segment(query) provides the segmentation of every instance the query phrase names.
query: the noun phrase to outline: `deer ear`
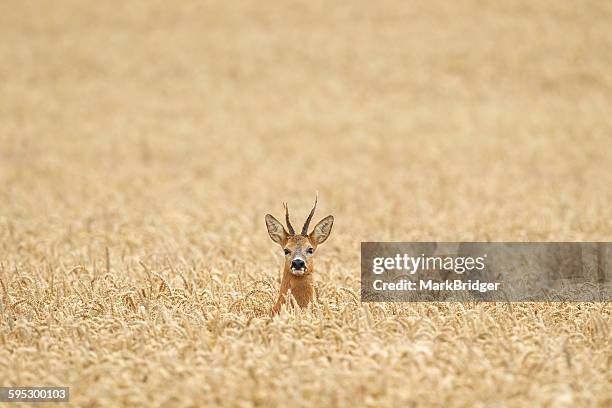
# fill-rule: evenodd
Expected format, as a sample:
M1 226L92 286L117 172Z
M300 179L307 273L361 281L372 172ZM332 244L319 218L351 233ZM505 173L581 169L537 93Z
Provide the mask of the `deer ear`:
M282 246L284 246L286 242L287 238L287 233L281 223L271 215L269 214L265 215L266 226L271 239L275 242Z
M329 236L330 235L334 220L334 216L330 215L321 220L317 224L312 231L309 236L313 242L317 244L321 244L326 241Z

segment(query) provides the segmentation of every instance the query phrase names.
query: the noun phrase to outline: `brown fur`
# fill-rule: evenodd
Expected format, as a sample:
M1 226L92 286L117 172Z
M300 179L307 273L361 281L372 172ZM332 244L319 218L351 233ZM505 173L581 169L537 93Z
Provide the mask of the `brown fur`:
M287 251L284 264L279 297L271 312L272 316L278 314L287 300L287 294L289 290L300 308L306 308L312 299L314 291L314 257L316 253L317 247L321 244L329 237L333 223L333 218L331 215L324 218L316 225L311 233L307 235L289 234L278 220L268 214L266 217L266 223L271 239L282 247L283 251ZM291 265L295 256L297 256L305 262L306 268L302 275L298 275L292 272ZM314 250L312 254L307 251L310 249Z
M295 276L291 271L291 257L286 256L284 265L279 297L272 311L273 315L277 314L280 310L282 306L286 301L286 296L289 289L291 289L291 293L295 299L300 308L304 308L308 306L313 296L314 282L313 276L314 268L312 256L305 257L307 272L302 276ZM310 238L299 235L289 236L285 247L293 252L298 249L305 251L305 247L310 246L317 248L310 240Z

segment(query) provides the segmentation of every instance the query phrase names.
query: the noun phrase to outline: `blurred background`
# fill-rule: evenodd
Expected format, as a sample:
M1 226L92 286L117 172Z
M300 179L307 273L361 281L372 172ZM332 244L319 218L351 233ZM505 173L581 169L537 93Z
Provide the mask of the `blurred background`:
M281 2L183 2L169 6L167 2L4 1L0 7L0 217L17 231L39 228L57 229L81 221L101 222L124 216L133 223L195 226L204 232L208 223L221 219L264 240L263 213L281 214L281 202L287 200L299 219L305 217L317 190L322 211L336 213L339 232L351 231L347 239L558 240L609 239L612 235L612 116L612 4L603 0L574 3L546 1L375 2L326 3L309 1Z

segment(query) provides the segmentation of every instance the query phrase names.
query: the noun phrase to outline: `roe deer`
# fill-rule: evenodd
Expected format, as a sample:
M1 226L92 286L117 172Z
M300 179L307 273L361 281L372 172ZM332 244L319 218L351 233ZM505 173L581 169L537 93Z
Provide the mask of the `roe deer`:
M301 309L307 307L313 297L314 285L313 275L314 271L313 258L318 245L326 241L330 234L334 219L332 215L323 218L314 228L310 234L308 234L309 225L315 211L317 203L316 198L314 206L304 224L300 234L296 234L294 229L290 222L287 204L284 204L287 227L289 231L287 232L281 223L270 214L265 215L266 226L271 239L283 248L285 259L279 297L271 312L272 316L278 314L282 306L286 301L286 296L289 289Z

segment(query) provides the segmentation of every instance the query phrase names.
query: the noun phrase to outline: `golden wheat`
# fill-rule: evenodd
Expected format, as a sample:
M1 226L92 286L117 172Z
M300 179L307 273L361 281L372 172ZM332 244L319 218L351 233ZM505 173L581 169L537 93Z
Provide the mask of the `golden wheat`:
M0 10L0 386L70 385L71 405L87 407L128 406L528 406L611 406L611 309L607 303L484 304L480 303L361 303L359 297L359 242L371 240L610 240L612 236L612 70L612 8L609 2L522 1L494 4L473 1L412 3L394 2L327 3L137 2L45 2L3 1ZM282 201L288 201L297 220L308 213L314 192L319 191L319 214L335 215L334 231L316 258L317 296L307 311L290 307L274 319L267 317L279 290L281 253L267 235L263 214L282 215Z

